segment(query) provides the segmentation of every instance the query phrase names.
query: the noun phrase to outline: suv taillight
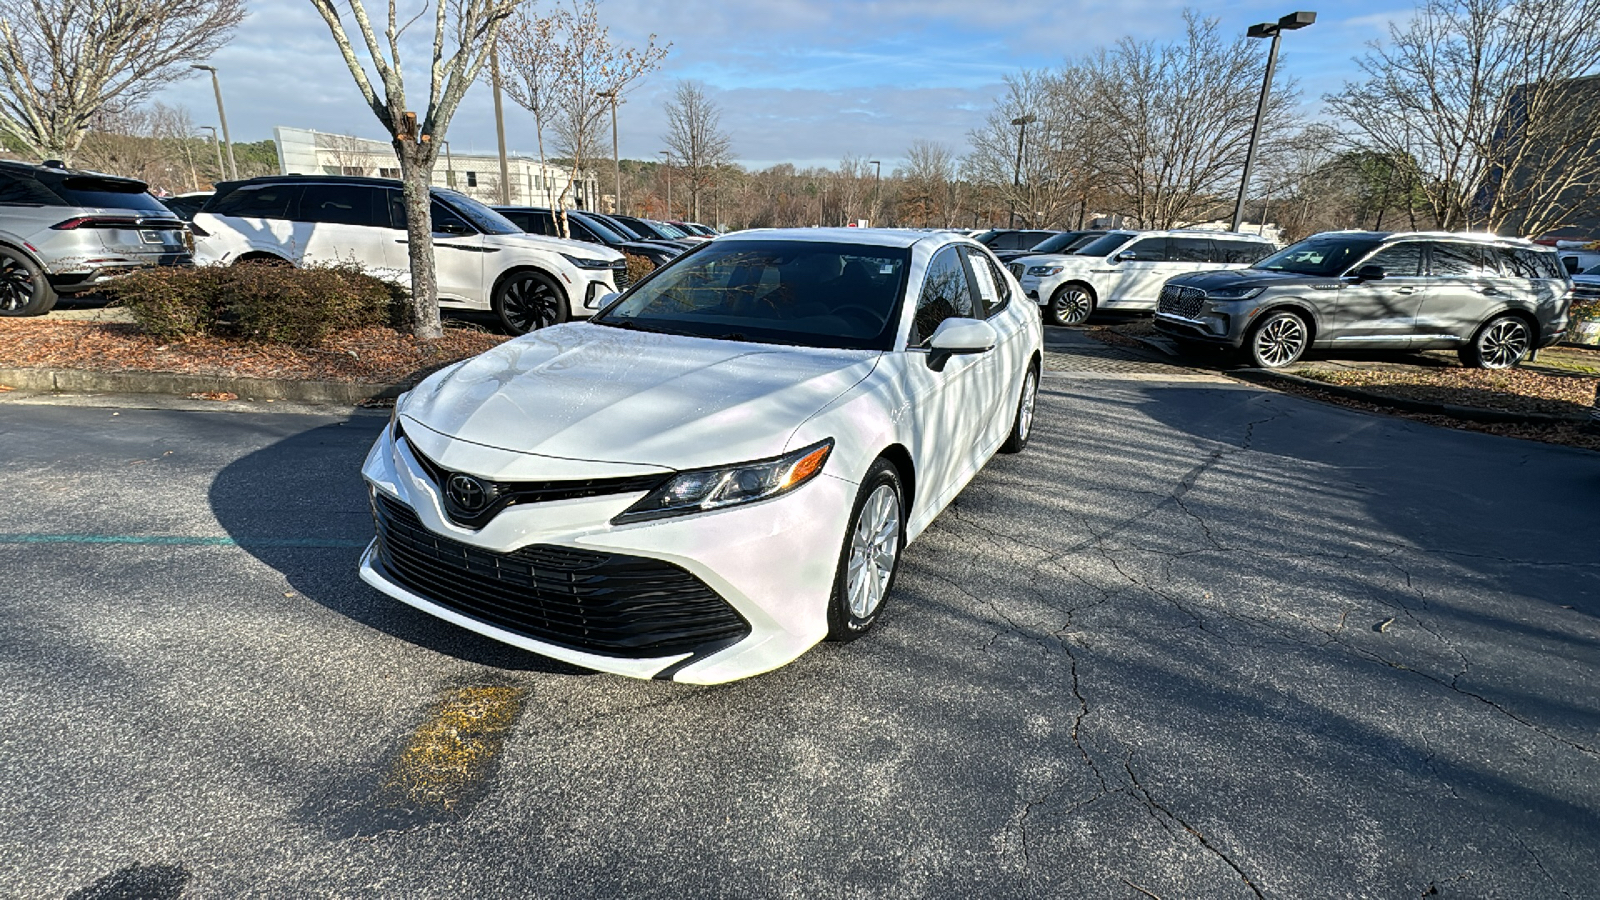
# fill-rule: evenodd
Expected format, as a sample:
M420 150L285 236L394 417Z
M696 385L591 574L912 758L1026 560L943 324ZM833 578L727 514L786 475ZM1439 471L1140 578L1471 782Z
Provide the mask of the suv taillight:
M141 223L139 219L127 217L87 216L79 216L63 221L50 227L55 230L73 230L83 228L109 228L140 227Z

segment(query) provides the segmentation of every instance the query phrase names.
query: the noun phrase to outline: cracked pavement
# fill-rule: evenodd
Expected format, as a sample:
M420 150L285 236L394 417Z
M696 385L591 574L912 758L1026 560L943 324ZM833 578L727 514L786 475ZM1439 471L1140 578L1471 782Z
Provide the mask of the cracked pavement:
M0 426L13 477L0 487L5 533L231 536L239 546L0 543L0 642L0 827L30 840L0 843L0 894L98 897L135 886L146 896L974 897L1598 897L1600 886L1600 455L1373 416L1231 383L1154 381L1088 368L1044 377L1034 441L1023 455L996 458L905 556L896 591L874 633L847 646L822 645L782 671L710 689L591 675L486 642L386 600L355 579L353 548L370 530L356 467L384 419L5 404ZM524 692L481 799L448 815L386 821L371 808L375 780L447 692L486 684Z

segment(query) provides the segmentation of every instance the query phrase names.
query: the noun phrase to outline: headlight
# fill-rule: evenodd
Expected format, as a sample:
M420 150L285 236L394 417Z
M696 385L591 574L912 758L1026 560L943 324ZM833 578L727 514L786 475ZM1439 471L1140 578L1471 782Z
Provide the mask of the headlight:
M1206 292L1205 295L1208 299L1222 301L1240 301L1250 299L1262 293L1265 288L1259 287L1237 287L1235 288L1227 288Z
M613 525L693 513L763 500L792 491L818 475L822 470L834 444L831 438L777 458L719 468L681 472L651 492L627 510L612 519Z
M1039 265L1028 268L1027 274L1033 276L1051 276L1059 274L1064 270L1062 266Z
M563 253L562 256L571 263L576 266L583 269L609 269L613 267L614 263L608 260L604 260L578 257Z

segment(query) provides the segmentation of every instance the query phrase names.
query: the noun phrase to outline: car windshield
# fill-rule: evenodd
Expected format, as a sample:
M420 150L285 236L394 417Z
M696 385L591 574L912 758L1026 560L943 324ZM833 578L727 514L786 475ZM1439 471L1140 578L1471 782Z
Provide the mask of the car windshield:
M488 234L520 234L524 231L499 213L487 206L461 193L454 191L435 189L434 196L481 231Z
M1105 234L1078 248L1073 255L1101 257L1108 257L1138 235L1123 232Z
M1080 247L1092 241L1097 235L1080 232L1065 232L1048 238L1031 248L1028 252L1037 253L1070 254Z
M588 227L592 231L603 241L609 244L623 243L632 240L616 231L611 225L597 218L585 216L580 218L569 214L573 221L577 221Z
M668 223L651 220L649 223L665 236L669 238L676 239L686 237L687 233L680 229Z
M1306 239L1267 257L1255 264L1252 268L1272 271L1324 277L1340 274L1380 244L1379 238L1327 236Z
M629 240L638 241L648 237L635 228L624 222L612 217L595 216L592 217L604 222Z
M615 305L589 321L605 326L714 338L826 348L890 350L909 264L909 250L845 243L781 240L709 242L645 281Z

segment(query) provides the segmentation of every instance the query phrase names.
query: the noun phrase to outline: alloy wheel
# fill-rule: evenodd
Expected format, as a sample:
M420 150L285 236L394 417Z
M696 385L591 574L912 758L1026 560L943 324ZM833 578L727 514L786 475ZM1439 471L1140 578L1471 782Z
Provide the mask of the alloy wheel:
M0 312L15 312L25 309L33 302L35 289L33 273L24 260L9 254L0 253Z
M506 324L518 334L557 324L560 318L561 301L552 287L543 280L529 275L514 276L504 287L501 305Z
M1017 436L1024 441L1028 438L1031 432L1031 424L1033 420L1037 391L1037 376L1031 369L1025 377L1017 423Z
M1289 364L1298 358L1305 349L1307 338L1306 327L1297 315L1285 314L1276 317L1264 324L1258 331L1254 339L1254 347L1257 361L1265 367L1274 368Z
M1477 355L1483 367L1492 369L1509 368L1520 362L1528 350L1531 340L1529 329L1522 320L1512 317L1505 317L1491 323L1478 338Z
M1066 287L1057 293L1053 301L1053 313L1056 323L1063 325L1079 325L1087 321L1093 311L1093 303L1087 291L1077 287Z
M894 572L899 548L900 526L900 503L897 491L891 484L880 484L872 493L863 507L852 534L847 575L848 602L851 615L857 619L866 619L875 612L883 600Z

